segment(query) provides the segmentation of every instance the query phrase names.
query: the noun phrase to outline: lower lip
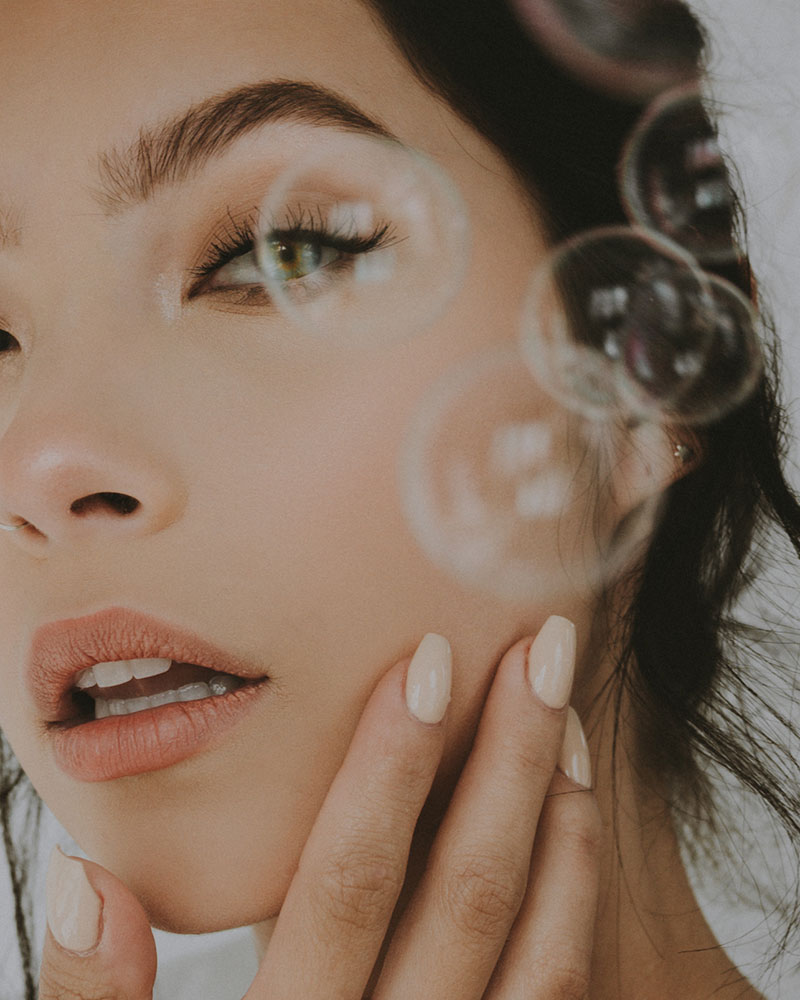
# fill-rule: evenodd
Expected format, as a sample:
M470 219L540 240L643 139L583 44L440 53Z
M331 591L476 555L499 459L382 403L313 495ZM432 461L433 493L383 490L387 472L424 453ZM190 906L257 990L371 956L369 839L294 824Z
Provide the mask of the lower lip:
M205 750L214 749L225 735L243 718L267 687L266 681L243 687L224 695L190 702L178 702L122 716L113 716L80 724L69 728L56 728L49 731L57 764L69 776L85 782L106 781L161 770L175 765Z

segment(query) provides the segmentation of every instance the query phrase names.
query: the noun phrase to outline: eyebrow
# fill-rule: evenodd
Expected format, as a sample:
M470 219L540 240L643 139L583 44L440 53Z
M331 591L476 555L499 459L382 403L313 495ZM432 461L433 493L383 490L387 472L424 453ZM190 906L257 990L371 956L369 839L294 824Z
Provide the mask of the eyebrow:
M100 155L97 165L101 181L96 197L106 212L113 215L151 198L159 188L184 181L213 158L220 156L239 138L266 125L279 122L293 122L373 135L398 141L387 127L335 92L311 83L288 80L274 80L243 86L193 105L183 114L151 127L143 128L134 142L123 148L113 149Z

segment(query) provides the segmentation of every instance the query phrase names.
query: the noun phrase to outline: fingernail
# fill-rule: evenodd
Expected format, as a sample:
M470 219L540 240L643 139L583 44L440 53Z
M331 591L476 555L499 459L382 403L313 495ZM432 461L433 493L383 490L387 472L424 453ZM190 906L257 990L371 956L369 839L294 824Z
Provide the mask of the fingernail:
M426 723L437 723L442 720L450 699L452 664L452 656L449 643L443 636L433 633L427 633L421 641L409 665L406 677L405 694L407 706L413 715L420 721Z
M52 849L46 880L47 922L53 936L63 948L75 952L88 952L98 945L100 937L100 921L102 910L102 903L87 878L84 867L79 860L66 856L57 845Z
M586 788L590 788L592 783L591 764L587 741L579 718L575 710L571 706L568 711L564 738L558 761L558 768L569 778L576 783Z
M531 646L528 658L528 675L532 689L545 705L554 709L562 709L569 701L574 672L576 643L576 630L572 622L560 616L551 616L545 623Z

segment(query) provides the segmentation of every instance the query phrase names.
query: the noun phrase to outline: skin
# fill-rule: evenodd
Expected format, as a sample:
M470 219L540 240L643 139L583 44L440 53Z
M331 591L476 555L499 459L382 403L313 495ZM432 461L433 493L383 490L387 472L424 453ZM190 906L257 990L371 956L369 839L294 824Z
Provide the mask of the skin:
M503 157L421 85L360 3L315 0L118 4L11 0L0 41L5 99L0 106L0 193L13 204L16 238L0 249L0 314L23 348L3 361L0 409L0 507L4 521L22 517L38 529L2 537L0 627L4 689L0 723L41 795L86 852L130 889L152 924L174 931L199 932L266 921L280 910L320 808L347 752L367 699L390 667L408 657L428 630L449 637L455 675L446 736L430 760L437 779L412 856L406 900L468 752L496 665L505 651L557 612L576 623L579 639L575 705L585 709L609 668L590 595L576 591L553 600L504 602L457 583L432 565L413 541L399 501L394 466L410 419L435 378L480 350L512 341L531 270L547 251L535 217ZM181 281L232 202L240 213L255 207L265 192L264 163L284 162L299 145L325 141L319 128L271 127L250 136L181 185L159 191L149 203L110 217L95 201L97 152L132 142L141 126L182 113L190 104L240 85L274 78L305 79L339 92L443 167L467 203L477 253L459 295L423 335L367 353L291 334L266 339L259 310L232 309L211 295L181 302ZM71 780L54 764L23 683L24 655L38 625L116 605L130 606L199 633L224 648L265 666L273 691L223 745L163 771L97 784ZM683 947L714 946L684 877L667 814L651 786L637 784L623 763L620 837L634 875L631 896L621 890L611 838L610 765L603 718L584 719L592 740L600 810L606 822L602 886L600 931L594 948L593 997L642 996L639 969L648 968L649 996L706 995L732 971L721 952L681 957ZM668 440L658 440L647 462L620 462L620 516L650 484L674 477ZM70 504L101 490L135 495L142 507L128 520L102 504L79 518ZM548 768L554 768L563 717L551 733ZM544 397L536 406L559 421L557 405ZM290 955L292 934L283 932L281 955ZM486 795L487 775L468 794ZM281 974L303 967L300 952ZM352 768L368 768L367 753Z

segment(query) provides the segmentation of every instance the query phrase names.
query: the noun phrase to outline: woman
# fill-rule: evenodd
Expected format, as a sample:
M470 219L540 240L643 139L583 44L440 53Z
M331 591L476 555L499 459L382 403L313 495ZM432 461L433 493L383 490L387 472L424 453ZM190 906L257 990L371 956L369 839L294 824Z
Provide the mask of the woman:
M149 924L187 933L254 924L265 951L250 997L661 997L754 996L704 925L680 862L669 802L704 802L697 751L733 767L797 833L797 788L774 778L767 752L708 712L726 671L720 633L755 531L777 520L797 548L800 513L779 469L777 410L766 378L743 404L696 431L674 420L652 436L649 491L669 495L642 562L609 588L543 588L540 599L501 600L451 578L411 545L393 471L411 419L439 379L461 362L515 340L531 272L564 237L624 221L615 169L644 103L606 93L558 68L506 5L237 0L234 4L11 3L4 38L2 286L5 386L0 463L3 558L4 732L32 784L96 863L53 858L40 996L148 996L156 966ZM420 336L391 338L377 347L300 335L274 319L253 249L255 212L295 159L352 139L338 162L362 170L359 139L391 135L437 164L463 198L476 250L452 300L430 313ZM118 663L132 660L142 682L170 674L172 687L228 678L189 708L136 708L106 721L97 707L130 679ZM276 257L292 281L307 277L330 246L298 249L285 234ZM620 524L647 492L641 470L619 463ZM739 258L719 269L750 295L746 263ZM541 411L559 421L564 408L542 391Z

